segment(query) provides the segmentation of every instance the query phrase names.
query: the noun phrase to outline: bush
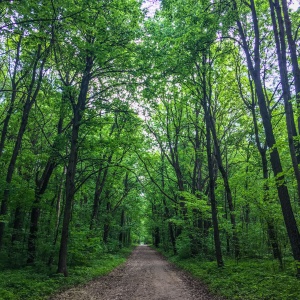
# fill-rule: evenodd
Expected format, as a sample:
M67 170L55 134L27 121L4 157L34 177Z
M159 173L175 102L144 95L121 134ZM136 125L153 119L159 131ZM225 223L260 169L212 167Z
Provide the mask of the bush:
M191 257L192 253L191 248L191 243L190 239L187 234L183 233L176 239L176 247L179 258L183 259Z
M46 268L36 267L26 267L22 269L5 270L0 273L0 300L38 300L47 299L49 295L69 287L86 282L96 277L107 274L117 266L125 262L126 258L131 252L132 249L125 248L115 254L99 253L98 251L98 258L91 260L86 259L83 265L84 261L80 261L80 265L73 266L69 268L69 277L64 277L63 275L52 272Z
M242 300L292 300L299 299L300 291L299 281L295 276L295 269L293 261L286 261L286 269L282 272L278 266L278 262L270 259L252 259L242 260L237 263L234 259L226 260L224 268L218 268L215 262L202 261L197 258L181 259L179 256L170 258L176 265L189 272L196 277L207 283L211 291L226 297L227 299Z

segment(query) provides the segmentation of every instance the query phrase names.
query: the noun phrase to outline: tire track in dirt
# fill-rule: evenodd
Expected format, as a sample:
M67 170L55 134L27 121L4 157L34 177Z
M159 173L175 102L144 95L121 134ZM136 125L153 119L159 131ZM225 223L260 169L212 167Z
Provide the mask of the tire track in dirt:
M190 276L184 272L179 270L164 258L159 253L147 246L137 246L124 265L115 269L109 275L101 277L90 282L83 286L70 289L49 298L49 300L142 300L220 300L221 298L210 294L205 285Z

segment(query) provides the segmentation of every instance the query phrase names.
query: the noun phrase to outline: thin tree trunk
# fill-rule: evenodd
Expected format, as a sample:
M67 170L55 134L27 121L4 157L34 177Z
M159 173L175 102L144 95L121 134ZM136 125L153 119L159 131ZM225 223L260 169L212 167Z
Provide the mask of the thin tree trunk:
M107 214L105 218L104 224L103 237L103 241L106 245L108 242L108 240L110 228L110 219L111 209L111 205L110 201L108 201L106 207L106 214Z
M211 136L210 129L208 124L206 124L206 130L207 152L208 165L209 175L209 191L211 206L212 219L214 231L214 239L216 258L217 263L218 267L223 267L224 265L222 254L220 237L218 221L217 205L215 197L215 179L213 167L212 153L211 148ZM206 116L207 120L206 120L208 123L208 116Z
M18 39L16 57L13 72L11 82L11 88L12 88L10 101L6 116L4 120L3 125L1 132L0 147L0 157L2 156L5 144L6 138L7 135L9 122L14 109L15 103L17 96L17 91L18 85L23 78L28 74L28 72L24 72L23 76L21 76L17 81L17 74L20 61L20 50L22 38L22 35L19 40Z
M51 176L56 166L56 163L53 157L49 157L48 161L45 167L43 174L41 178L36 180L35 199L31 211L30 222L30 226L28 240L28 251L27 264L33 264L35 259L36 253L36 242L38 229L38 225L40 213L40 203L42 195L44 194L46 190Z
M172 222L168 221L167 221L168 227L169 236L171 241L172 249L175 256L177 254L176 243L176 238ZM164 172L165 168L164 153L161 152L161 166L162 164L161 172L162 176L161 177L161 182L162 188L164 191L165 187L165 179ZM162 201L164 209L164 221L169 219L170 219L170 214L169 209L166 202L166 199L165 195L162 195Z
M93 209L91 219L90 226L90 230L92 230L97 222L99 212L99 208L101 203L101 195L103 191L108 174L109 169L108 167L112 160L113 154L112 154L108 157L107 164L107 168L104 169L104 172L102 169L102 166L100 166L97 176L94 197ZM102 171L103 171L103 174L102 175Z
M30 222L30 226L28 240L28 245L27 264L33 264L35 259L36 253L36 242L38 230L38 225L40 214L40 203L42 196L45 192L48 186L51 177L54 170L57 165L56 159L54 153L48 157L48 160L45 166L44 170L40 179L36 175L35 199L31 211ZM63 115L61 110L59 120L57 126L57 135L62 134L63 130Z
M6 176L6 186L4 190L3 199L1 204L0 213L0 217L4 217L7 213L8 205L9 201L10 187L12 180L16 162L21 146L22 141L27 125L30 111L32 106L35 102L40 88L43 76L44 65L46 61L47 55L44 58L41 63L39 70L38 79L36 79L37 72L38 68L38 63L40 59L41 51L41 45L39 45L37 52L37 57L33 67L31 82L29 88L27 97L23 107L23 110L21 122L11 158L9 164ZM5 222L0 221L0 249L2 246L5 226ZM35 83L37 85L34 90Z
M48 262L48 266L51 266L53 262L55 249L56 244L58 239L60 222L61 220L61 210L63 199L64 194L63 186L64 186L62 178L65 178L66 176L66 167L64 167L61 180L60 181L57 192L56 212L56 220L55 225L54 236L52 244L52 248L49 257Z
M13 231L11 239L11 243L13 244L17 241L20 241L20 232L22 227L23 221L23 213L22 209L20 205L17 205L16 210L15 208L14 218L13 227Z
M207 56L203 55L203 65L205 68L202 74L202 105L204 112L205 123L206 129L206 141L207 157L209 176L209 193L211 205L212 220L213 226L214 240L216 259L218 267L223 267L224 265L222 254L221 245L220 235L218 221L217 202L215 196L215 182L216 178L214 168L213 154L212 150L211 131L210 121L211 123L210 103L207 97L209 97L207 92L206 65L205 66L206 57Z
M297 158L296 148L299 148L299 143L295 139L297 135L294 119L294 115L292 106L291 101L291 96L288 78L287 64L285 35L284 24L282 19L281 10L278 0L275 0L275 5L272 0L269 0L272 21L275 41L277 53L278 62L280 73L281 84L282 88L285 107L286 123L288 135L288 139L291 159L292 163L297 184L298 195L298 199L300 199L300 173L298 165L299 162ZM276 21L275 10L277 15L277 19Z
M237 235L236 226L235 211L231 190L229 183L227 171L225 170L222 159L220 148L217 137L214 120L213 119L211 115L210 117L210 121L208 125L210 127L212 134L214 144L215 148L215 154L217 162L218 168L222 176L225 190L226 194L226 198L228 205L230 217L230 220L232 228L233 233L232 234L234 250L235 257L237 260L240 256L240 251L239 240Z
M120 226L119 241L120 248L124 247L125 240L126 234L125 230L124 226L125 228L125 222L126 224L125 219L126 221L125 216L125 212L124 207L121 212L120 222Z
M281 0L283 13L284 17L285 28L290 54L292 66L292 70L294 79L295 89L297 107L298 125L298 133L300 133L300 71L298 62L298 58L296 44L292 34L292 30L291 21L289 15L287 1L285 0ZM299 157L300 153L297 153L298 158Z
M177 181L178 191L184 191L184 181L182 172L179 159L178 147L179 141L179 137L181 129L182 108L179 113L179 117L175 116L179 119L178 124L176 124L174 114L168 104L165 103L165 107L167 111L167 125L166 127L169 150L171 158L167 157L173 168L175 172ZM180 212L185 222L187 219L187 209L185 203L185 199L179 194L179 200ZM172 141L170 128L170 124L174 126L175 135L175 139L176 140ZM182 233L182 227L180 226L175 234L178 236Z

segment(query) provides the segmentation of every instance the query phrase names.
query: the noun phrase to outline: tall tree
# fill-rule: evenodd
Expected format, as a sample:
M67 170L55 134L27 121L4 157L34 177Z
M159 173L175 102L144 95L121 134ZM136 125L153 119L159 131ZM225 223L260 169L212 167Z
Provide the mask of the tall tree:
M255 89L258 100L258 103L263 124L265 133L267 146L272 150L270 154L270 159L277 186L278 196L280 200L282 211L294 258L297 262L300 261L300 236L296 221L291 204L289 193L285 183L285 179L281 162L271 121L271 117L268 110L265 96L261 79L261 68L260 45L260 32L255 2L251 0L251 6L250 6L255 38L254 43L254 58L252 58L250 46L247 40L245 32L243 28L239 13L238 7L236 1L233 2L233 8L236 13L236 22L242 45L247 61L248 68L255 85ZM300 268L298 268L298 273L300 272Z
M24 100L21 121L18 132L16 140L10 160L6 175L6 186L4 190L3 198L1 203L0 216L6 215L8 206L10 190L10 185L12 181L14 171L19 152L21 147L22 141L27 125L30 111L37 98L38 94L40 90L43 77L45 64L52 45L52 42L49 43L48 37L44 37L43 45L39 43L34 51L35 60L34 58L31 74L31 77L28 83L27 94ZM0 224L0 247L2 244L3 236L4 234L5 222L1 221Z
M123 2L115 1L111 3L107 3L103 1L99 2L82 3L74 4L78 11L84 11L79 17L73 17L73 21L77 24L71 30L67 29L64 34L71 35L72 44L68 44L69 53L65 53L60 57L57 55L57 63L63 64L62 60L67 54L67 59L72 59L74 46L78 54L78 59L75 58L74 65L74 69L63 70L60 74L61 80L65 88L69 91L68 96L73 112L69 157L67 165L66 182L66 198L61 239L58 267L58 272L67 276L67 247L72 208L76 191L75 180L78 158L80 131L84 118L84 114L88 103L96 100L92 97L88 97L88 93L93 93L93 90L98 84L103 85L104 92L109 87L111 74L116 74L124 72L127 67L123 62L130 57L129 47L132 40L135 36L135 32L140 12L137 2L128 0ZM70 82L70 73L80 78L79 83L74 76ZM95 95L99 100L103 94L96 92ZM61 53L63 44L57 50L57 54ZM108 87L104 85L108 83Z

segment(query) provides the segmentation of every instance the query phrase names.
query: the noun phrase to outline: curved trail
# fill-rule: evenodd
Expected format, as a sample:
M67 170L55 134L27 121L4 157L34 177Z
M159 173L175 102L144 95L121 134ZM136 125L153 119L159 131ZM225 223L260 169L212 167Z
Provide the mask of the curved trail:
M221 299L210 294L204 285L177 269L163 258L159 253L147 246L140 246L136 248L128 259L125 265L116 269L106 276L97 279L90 282L84 286L71 289L50 298L53 300L143 300L205 300Z

